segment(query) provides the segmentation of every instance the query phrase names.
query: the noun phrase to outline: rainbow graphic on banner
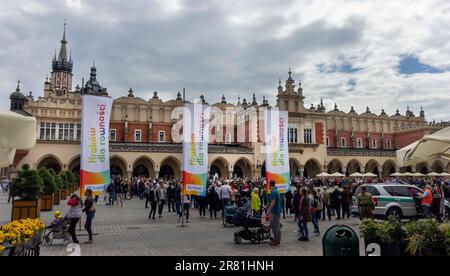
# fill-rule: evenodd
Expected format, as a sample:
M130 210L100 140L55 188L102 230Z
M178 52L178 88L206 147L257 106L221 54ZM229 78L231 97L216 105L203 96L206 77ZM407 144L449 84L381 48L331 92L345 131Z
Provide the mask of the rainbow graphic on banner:
M266 188L268 192L270 189L270 183L269 185L270 180L274 180L278 189L279 192L282 193L286 193L289 188L290 179L290 174L289 172L281 174L275 174L268 172L266 172Z
M110 170L108 170L101 172L92 172L81 170L80 173L80 179L82 184L81 191L85 191L85 188L89 188L93 190L94 194L98 194L103 192L104 188L104 186L108 185L110 182Z
M185 171L183 171L183 194L190 195L206 196L207 173L203 174L192 174Z

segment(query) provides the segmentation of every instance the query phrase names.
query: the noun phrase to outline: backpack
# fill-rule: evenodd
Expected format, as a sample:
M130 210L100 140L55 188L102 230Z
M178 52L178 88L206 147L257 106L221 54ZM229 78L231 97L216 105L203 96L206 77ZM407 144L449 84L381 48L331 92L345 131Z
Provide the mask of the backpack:
M311 204L312 208L318 208L319 203L317 199L313 199L312 202L312 206Z

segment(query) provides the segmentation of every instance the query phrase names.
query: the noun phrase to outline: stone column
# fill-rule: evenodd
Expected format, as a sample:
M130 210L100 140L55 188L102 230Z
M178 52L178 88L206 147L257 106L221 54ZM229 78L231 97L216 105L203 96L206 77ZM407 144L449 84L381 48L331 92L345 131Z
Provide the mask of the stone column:
M158 179L159 177L159 171L157 170L155 170L155 178Z

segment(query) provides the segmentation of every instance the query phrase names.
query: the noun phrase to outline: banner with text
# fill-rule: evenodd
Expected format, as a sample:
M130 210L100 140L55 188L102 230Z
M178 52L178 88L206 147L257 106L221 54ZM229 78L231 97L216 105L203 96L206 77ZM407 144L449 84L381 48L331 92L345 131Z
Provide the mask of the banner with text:
M81 185L80 190L80 194L84 194L87 189L91 189L95 195L103 193L106 187L110 182L110 170L109 147L109 127L112 103L112 98L108 97L95 96L91 95L83 95L82 100L82 115L81 122L82 126L81 149L81 156L80 179Z
M274 180L280 193L286 193L290 188L290 170L289 161L288 138L288 111L279 111L279 109L266 109L264 113L264 136L266 160L266 175L267 189L270 189L269 182L270 180Z
M187 195L193 195L206 196L207 181L208 175L208 152L209 132L210 106L201 104L185 104L183 115L183 193Z

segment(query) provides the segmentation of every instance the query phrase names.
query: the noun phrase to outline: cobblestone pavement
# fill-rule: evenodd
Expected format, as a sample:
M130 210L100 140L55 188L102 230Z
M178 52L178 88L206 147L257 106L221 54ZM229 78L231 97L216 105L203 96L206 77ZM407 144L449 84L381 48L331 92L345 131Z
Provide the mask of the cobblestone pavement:
M226 256L230 255L237 256L259 256L282 255L309 256L322 255L322 236L317 237L312 232L314 227L309 223L310 237L310 242L301 242L297 241L298 236L295 232L297 228L293 216L288 216L282 222L282 244L275 248L268 245L268 242L257 244L252 244L245 241L241 244L235 244L233 240L233 233L241 228L235 227L223 227L221 218L213 219L199 217L197 209L191 208L191 222L183 227L178 222L178 217L173 213L168 213L166 205L162 219L148 220L149 209L144 209L144 201L133 199L124 203L124 208L107 206L101 198L97 207L97 212L93 222L94 244L83 244L87 239L86 231L82 229L77 232L81 245L81 255L141 255L150 256L163 255L186 256ZM11 215L11 208L6 195L0 194L0 224L8 223ZM359 220L350 217L350 219L326 221L320 223L322 235L330 227L336 224L344 224L350 226L356 231ZM53 246L41 246L41 255L69 255L65 246L55 241ZM40 217L48 224L52 219L53 212L42 212ZM60 210L65 214L68 209L65 200L53 210Z

